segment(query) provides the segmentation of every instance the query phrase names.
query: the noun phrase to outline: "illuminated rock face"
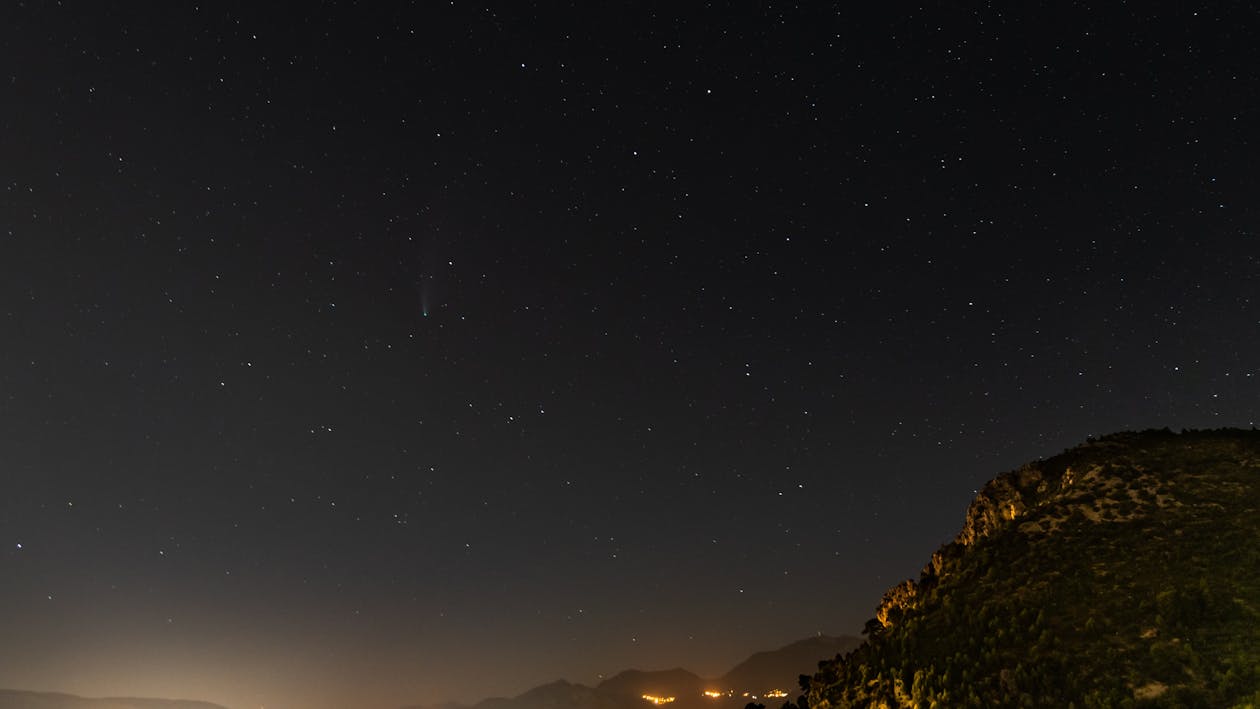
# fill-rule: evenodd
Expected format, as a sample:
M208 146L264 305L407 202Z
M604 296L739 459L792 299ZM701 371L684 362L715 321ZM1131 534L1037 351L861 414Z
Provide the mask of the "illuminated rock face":
M954 541L967 547L1004 527L1009 522L1024 515L1029 508L1037 504L1036 498L1058 486L1047 479L1045 472L1034 464L1026 466L1015 472L1002 475L987 483L970 504L962 529Z
M876 616L877 620L885 627L891 626L900 615L903 610L912 606L918 593L918 585L913 581L907 580L886 591L882 598Z

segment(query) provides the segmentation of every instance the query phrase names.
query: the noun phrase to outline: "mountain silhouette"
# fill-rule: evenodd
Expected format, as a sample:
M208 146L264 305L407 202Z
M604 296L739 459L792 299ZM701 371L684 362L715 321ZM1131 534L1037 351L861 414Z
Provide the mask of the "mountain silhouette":
M699 696L707 687L707 682L696 674L681 668L667 670L653 671L627 670L601 682L597 687L600 691L638 697L646 694L654 696Z
M562 680L539 686L513 698L494 698L467 705L449 703L424 707L416 705L404 709L644 709L655 706L644 695L673 700L661 705L673 709L741 709L752 700L779 707L786 699L763 697L765 692L779 688L794 697L799 693L798 678L816 671L819 661L858 647L860 638L819 635L801 640L776 650L756 653L718 678L705 679L683 668L651 671L632 669L621 672L591 687ZM703 694L706 690L723 692L720 697L708 697Z
M227 709L219 705L200 701L141 698L86 698L68 694L14 690L0 690L0 709Z
M494 698L485 700L475 705L477 709L571 709L578 706L587 709L641 709L644 702L637 696L630 698L604 692L583 685L570 683L562 679L554 682L536 687L515 698Z
M725 687L755 688L762 693L776 688L788 691L794 699L799 693L799 675L812 675L817 669L820 662L832 659L855 648L857 642L855 638L818 635L792 643L776 650L756 653L727 672L716 684Z

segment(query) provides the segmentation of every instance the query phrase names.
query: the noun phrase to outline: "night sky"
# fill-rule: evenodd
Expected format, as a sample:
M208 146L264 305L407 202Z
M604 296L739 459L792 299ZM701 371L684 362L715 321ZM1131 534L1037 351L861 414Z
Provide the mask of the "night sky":
M999 472L1119 428L1252 426L1260 399L1260 16L1247 4L1016 4L1011 11L961 2L860 10L856 4L337 2L84 2L4 2L0 30L0 686L99 695L182 696L250 708L381 709L408 703L515 693L559 677L587 683L630 666L720 673L749 654L820 632L857 634L886 587L912 575L957 531L974 490Z

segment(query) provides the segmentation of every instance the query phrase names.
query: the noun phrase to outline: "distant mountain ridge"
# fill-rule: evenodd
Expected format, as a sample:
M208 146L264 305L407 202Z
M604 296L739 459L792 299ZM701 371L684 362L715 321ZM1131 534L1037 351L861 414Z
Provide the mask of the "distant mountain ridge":
M591 687L562 680L538 686L516 697L486 699L471 705L451 703L430 706L412 705L403 709L642 709L653 706L643 695L674 699L663 705L673 709L741 709L752 700L776 706L785 702L784 698L765 699L760 693L779 688L794 697L799 693L798 677L816 671L820 660L831 658L859 646L861 639L847 636L836 637L819 635L790 644L776 650L756 653L718 678L705 679L683 668L652 671L632 669L621 672ZM733 692L732 696L706 697L702 693L707 690Z
M810 680L805 702L810 709L932 707L1260 708L1260 430L1172 431L1165 430L1109 435L994 478L974 497L957 538L934 553L918 579L889 588L866 628L867 641L852 653L823 664Z
M200 701L155 699L149 698L86 698L68 694L58 693L0 689L0 709L227 709L220 705Z
M597 687L600 691L640 697L644 694L655 696L675 696L700 695L712 683L681 667L667 670L645 671L635 669L623 671L614 676L599 683Z
M781 688L788 691L794 699L799 692L799 675L808 675L818 667L819 663L851 649L850 643L857 644L858 638L837 638L819 635L806 638L773 651L758 652L734 667L718 681L719 685L730 687L748 687ZM784 677L790 677L792 681L788 686L784 686Z
M580 707L584 709L628 709L632 706L638 707L643 704L643 700L636 698L632 704L619 695L608 694L584 685L560 680L536 687L514 698L494 698L483 700L475 705L476 709L563 709Z

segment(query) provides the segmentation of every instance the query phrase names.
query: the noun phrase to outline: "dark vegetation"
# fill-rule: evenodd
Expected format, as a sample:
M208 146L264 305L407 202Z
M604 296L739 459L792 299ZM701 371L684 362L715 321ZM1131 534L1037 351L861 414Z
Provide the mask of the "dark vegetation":
M959 538L936 553L918 582L891 589L866 631L868 641L843 657L823 662L814 677L801 677L806 693L796 703L814 709L853 707L1075 707L1079 709L1125 708L1260 707L1260 432L1231 430L1173 433L1167 430L1110 435L995 479L976 497Z

